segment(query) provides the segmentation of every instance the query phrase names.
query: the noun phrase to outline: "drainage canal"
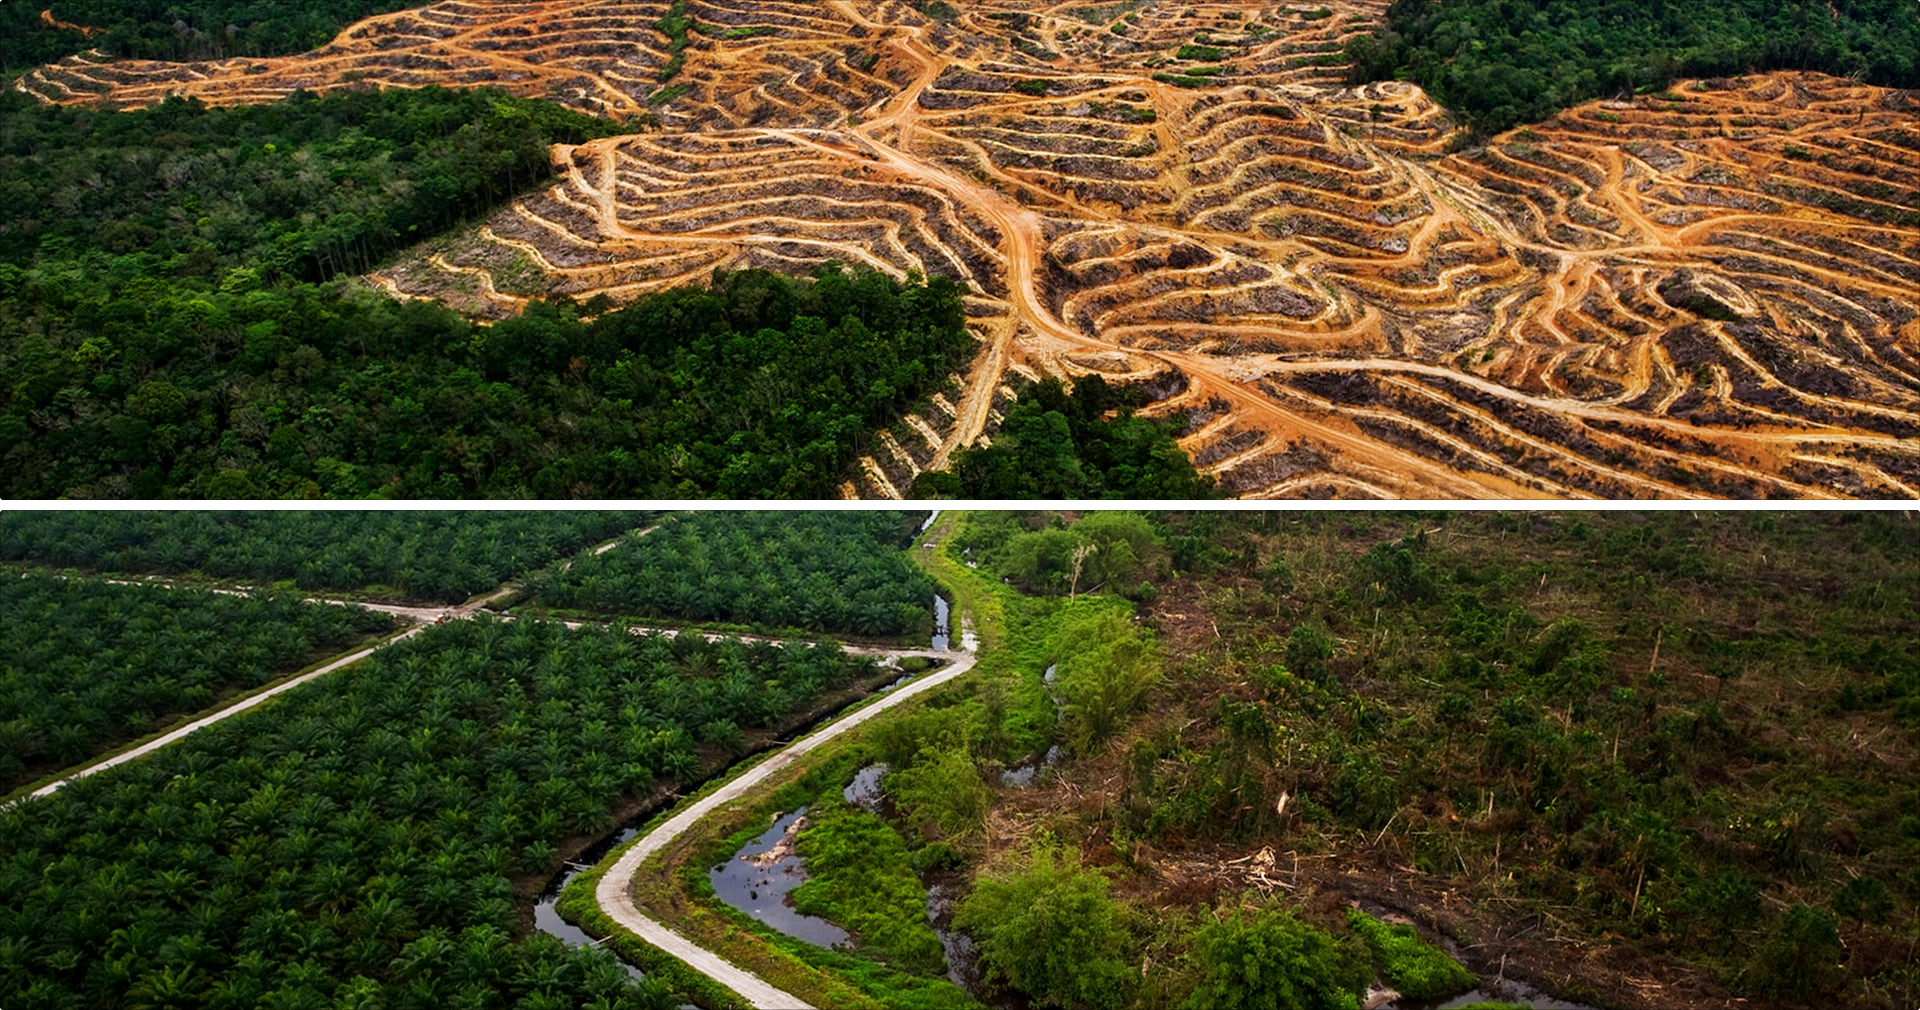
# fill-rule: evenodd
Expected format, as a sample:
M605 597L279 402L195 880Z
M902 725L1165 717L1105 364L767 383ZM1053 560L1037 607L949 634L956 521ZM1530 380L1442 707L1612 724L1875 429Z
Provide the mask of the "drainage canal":
M612 850L637 836L642 825L654 816L657 810L648 810L631 819L618 831L583 852L552 880L542 893L534 909L535 929L555 937L571 948L599 946L599 942L563 918L557 910L557 903L562 892L573 880L599 862ZM637 980L645 977L641 970L614 956L631 977Z

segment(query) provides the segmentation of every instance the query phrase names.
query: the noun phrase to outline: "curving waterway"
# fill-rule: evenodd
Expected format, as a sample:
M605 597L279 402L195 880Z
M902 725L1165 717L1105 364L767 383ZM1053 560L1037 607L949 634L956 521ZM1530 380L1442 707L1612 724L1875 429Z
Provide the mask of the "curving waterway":
M563 918L557 910L557 902L565 889L573 880L596 864L615 848L637 836L642 826L656 814L658 807L635 816L614 833L583 852L551 880L534 907L535 930L555 937L571 948L599 947L599 942ZM640 969L628 963L609 950L609 954L636 980L646 977Z

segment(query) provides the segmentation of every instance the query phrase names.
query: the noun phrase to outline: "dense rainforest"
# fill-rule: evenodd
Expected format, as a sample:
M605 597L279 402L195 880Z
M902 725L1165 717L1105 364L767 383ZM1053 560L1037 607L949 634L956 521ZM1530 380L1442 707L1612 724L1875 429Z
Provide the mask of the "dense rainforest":
M652 512L405 512L401 511L249 512L47 511L0 513L0 560L105 573L199 577L255 583L288 583L302 590L346 592L427 602L455 603L642 524Z
M208 708L227 695L258 687L393 626L391 617L357 608L306 604L286 599L221 595L196 590L110 584L0 568L0 685L0 794L167 725L176 717Z
M522 318L479 328L439 305L397 302L342 277L546 177L548 145L612 132L613 124L499 93L429 90L343 94L228 110L178 100L135 114L44 107L11 92L0 94L0 199L25 211L0 222L0 495L20 497L350 497L829 496L868 432L891 423L973 354L956 284L945 279L899 284L879 275L824 268L801 280L752 271L716 276L712 289L669 291L619 311L538 302Z
M1437 0L1395 0L1382 30L1348 45L1355 81L1408 80L1419 84L1482 135L1546 119L1556 111L1594 98L1658 91L1682 77L1732 76L1753 71L1806 68L1890 87L1920 87L1920 21L1910 0Z
M833 645L785 647L568 629L554 622L482 622L443 625L249 713L206 729L146 759L78 781L51 797L0 811L0 1004L25 1010L110 1010L123 1007L441 1010L449 1006L629 1010L674 1007L679 1001L658 981L633 985L619 965L597 951L569 952L548 936L519 936L514 884L553 873L562 841L612 826L616 809L665 784L688 782L711 752L738 746L743 728L769 726L868 668Z
M1148 402L1147 392L1139 387L1110 385L1099 375L1080 378L1070 393L1056 378L1024 385L991 445L956 451L951 470L922 473L911 486L914 497L983 500L1193 499L1217 497L1214 481L1196 472L1190 459L1173 438L1181 426L1177 421L1138 417L1133 411Z
M198 60L290 54L318 48L360 18L421 5L418 0L329 0L324 4L287 0L56 0L52 3L16 3L0 4L0 76L96 48L112 56L168 60Z
M625 538L614 548L529 577L526 597L534 606L628 617L726 623L894 638L929 631L935 584L909 560L903 549L926 514L885 511L805 512L699 512L670 515L654 530Z

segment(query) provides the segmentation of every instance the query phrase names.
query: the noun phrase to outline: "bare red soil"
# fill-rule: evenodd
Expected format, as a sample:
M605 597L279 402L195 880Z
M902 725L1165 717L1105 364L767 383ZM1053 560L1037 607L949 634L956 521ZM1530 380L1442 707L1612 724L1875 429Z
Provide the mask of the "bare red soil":
M397 296L438 298L481 317L502 317L541 293L624 299L742 265L802 271L829 259L963 279L981 353L952 396L888 434L846 494L886 495L994 431L1016 375L1184 376L1157 410L1190 412L1189 451L1232 492L1261 497L1913 497L1920 493L1920 135L1913 96L1803 73L1684 83L1666 94L1588 105L1458 154L1454 124L1413 85L1343 86L1343 42L1379 20L1385 0L1335 2L1317 19L1278 3L955 3L956 22L935 22L907 3L795 0L688 4L700 27L671 92L662 92L664 2L452 2L368 20L304 57L186 65L75 59L28 74L17 86L50 101L149 104L177 91L220 104L269 100L302 89L492 84L635 123L636 134L555 152L557 183L471 231L437 240L372 279ZM1185 45L1219 50L1204 63L1178 58Z

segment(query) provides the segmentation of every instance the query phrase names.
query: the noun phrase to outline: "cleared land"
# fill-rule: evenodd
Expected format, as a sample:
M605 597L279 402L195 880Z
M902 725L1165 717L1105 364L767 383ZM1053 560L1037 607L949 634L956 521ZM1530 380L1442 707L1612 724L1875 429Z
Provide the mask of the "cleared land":
M558 182L473 229L428 244L371 280L397 296L440 299L481 317L504 317L541 293L623 300L743 265L800 271L829 260L952 275L967 283L979 356L956 390L878 444L845 494L886 495L992 433L1018 374L1145 379L1195 425L1183 443L1200 466L1246 497L1920 496L1920 138L1912 95L1807 73L1689 82L1663 93L1588 105L1466 151L1446 114L1412 85L1343 86L1342 45L1379 21L1385 0L1326 3L1326 16L1267 3L1019 4L1003 0L938 5L856 2L575 2L448 3L366 21L307 56L188 65L77 58L24 75L16 86L49 101L150 104L176 92L223 104L363 86L495 85L631 122L644 132L553 152ZM673 9L693 19L677 55Z

